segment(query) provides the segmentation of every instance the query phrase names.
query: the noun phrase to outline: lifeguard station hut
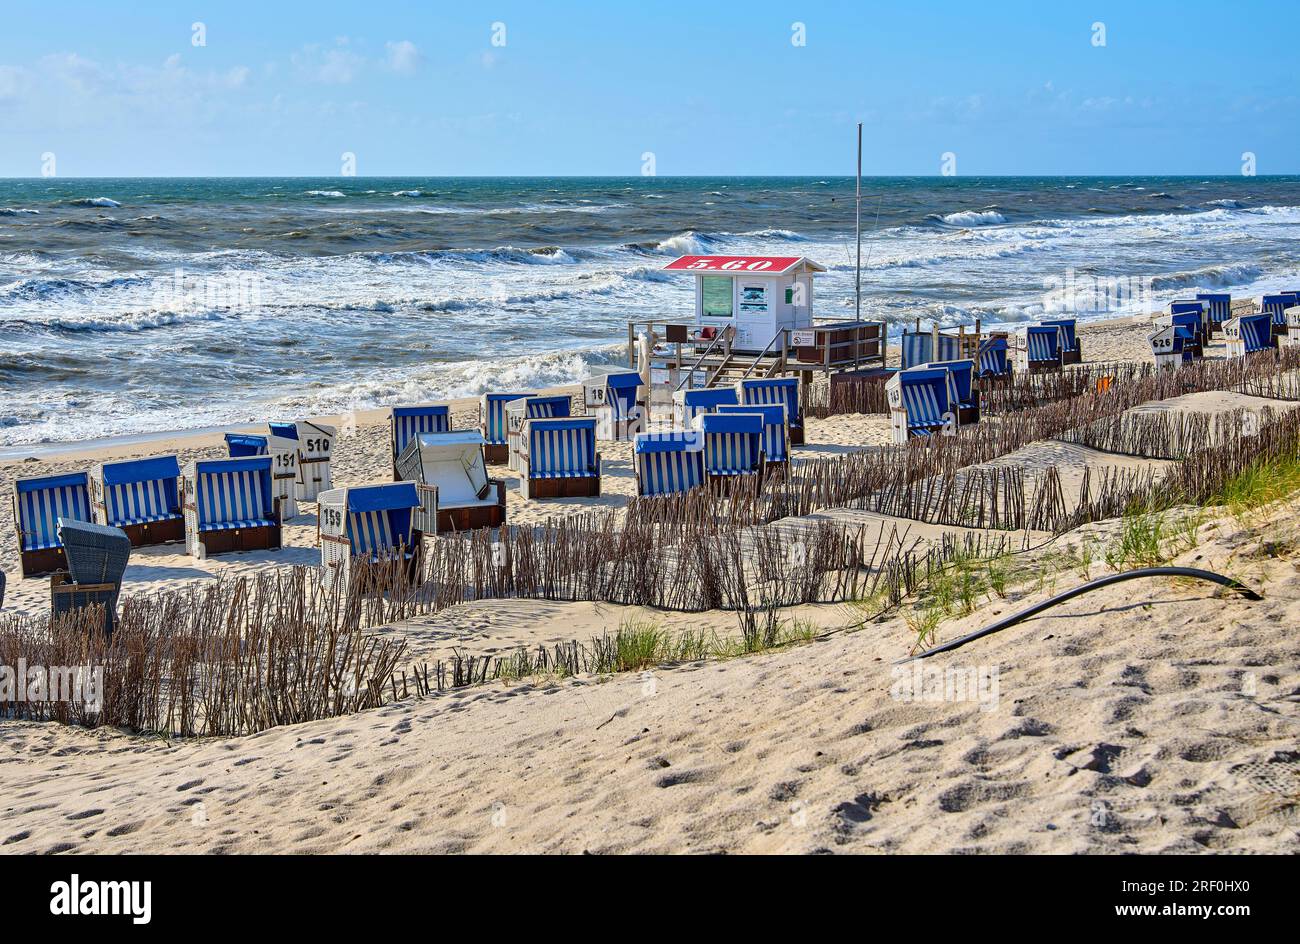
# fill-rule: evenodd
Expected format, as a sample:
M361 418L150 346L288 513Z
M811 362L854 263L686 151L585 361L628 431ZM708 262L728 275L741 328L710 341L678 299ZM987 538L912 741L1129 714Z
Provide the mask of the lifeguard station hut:
M812 327L813 276L826 271L825 267L804 257L792 256L712 256L686 255L664 266L667 271L684 271L695 275L695 314L696 340L708 342L729 326L735 326L730 349L737 352L756 354L772 347L777 334L784 329L791 331Z

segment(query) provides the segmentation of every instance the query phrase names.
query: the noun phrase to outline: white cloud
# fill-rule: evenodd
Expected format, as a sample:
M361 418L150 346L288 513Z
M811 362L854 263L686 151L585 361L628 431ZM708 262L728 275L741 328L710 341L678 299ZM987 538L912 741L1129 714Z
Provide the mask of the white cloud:
M332 48L326 48L316 44L309 44L290 56L291 62L301 76L311 81L327 84L347 84L354 80L364 66L364 58L350 49L348 38L340 38Z
M401 74L413 74L418 68L423 57L414 43L408 40L390 41L386 44L387 53L386 65L393 72Z

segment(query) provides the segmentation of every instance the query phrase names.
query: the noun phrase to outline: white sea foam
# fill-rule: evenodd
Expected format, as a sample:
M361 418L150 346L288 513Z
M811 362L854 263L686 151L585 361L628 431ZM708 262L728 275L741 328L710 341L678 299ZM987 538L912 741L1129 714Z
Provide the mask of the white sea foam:
M1002 214L994 210L982 210L980 211L960 211L947 214L941 217L942 222L949 225L967 227L1003 224L1007 221Z

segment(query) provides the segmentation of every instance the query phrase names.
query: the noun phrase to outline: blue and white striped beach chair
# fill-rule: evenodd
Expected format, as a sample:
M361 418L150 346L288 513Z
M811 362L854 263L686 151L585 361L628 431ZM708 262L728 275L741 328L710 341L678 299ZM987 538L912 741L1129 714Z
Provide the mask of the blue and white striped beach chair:
M1189 329L1171 323L1157 327L1156 331L1147 337L1157 368L1171 368L1179 366L1192 360L1190 343L1193 338Z
M800 400L800 379L796 377L749 379L737 380L736 387L740 405L754 405L783 404L786 409L787 424L789 429L789 440L791 445L801 445L805 442L803 416Z
M480 396L479 418L480 430L485 443L484 453L486 462L490 464L505 464L509 458L509 447L507 423L505 407L509 402L537 396L532 392L502 392L500 393L486 393Z
M1056 326L1059 330L1059 339L1058 346L1060 350L1062 364L1077 364L1082 362L1081 346L1077 334L1077 319L1052 319L1042 321L1041 324L1048 326Z
M791 457L789 433L784 404L755 404L750 405L720 406L717 412L723 415L748 413L762 415L764 435L763 443L765 463L769 466L775 464L785 468Z
M1173 326L1181 341L1181 351L1187 361L1204 355L1205 332L1204 310L1198 301L1195 308L1190 308L1180 305L1178 310L1157 319L1157 324Z
M1059 325L1025 325L1017 329L1018 342L1016 353L1016 369L1028 373L1035 373L1058 369L1062 367L1062 355L1060 347L1061 331Z
M721 405L735 405L741 403L737 391L733 386L702 388L678 390L674 392L674 418L677 426L684 429L692 427L697 416L716 411Z
M951 373L943 367L917 367L897 372L886 382L886 395L890 410L892 436L895 442L903 443L912 438L954 433L959 426L959 417L953 398L954 388Z
M415 482L399 482L328 490L319 495L319 539L326 582L337 579L350 580L355 562L405 561L408 577L416 572L423 534L414 527L414 516L420 504Z
M57 524L62 520L92 521L88 472L73 472L46 476L18 478L14 483L13 510L18 542L20 573L24 578L66 569L66 559Z
M1197 292L1196 300L1206 302L1209 312L1209 322L1208 331L1211 336L1222 329L1222 324L1231 318L1232 298L1231 293L1203 293Z
M228 456L234 458L269 455L268 437L259 435L226 433L224 437L227 445Z
M696 421L703 438L704 466L706 476L713 481L730 480L748 476L763 477L765 458L763 447L764 430L762 415L755 413L711 413L699 416Z
M630 441L643 424L642 411L637 401L642 382L641 374L634 372L618 372L603 375L584 381L584 398L588 413L595 416L598 421L598 437L605 441Z
M938 333L938 351L935 350L935 335L933 331L904 331L900 337L901 363L903 370L936 360L955 360L960 358L960 339L954 335Z
M271 455L210 460L197 460L188 464L184 475L186 549L195 557L231 551L278 549L281 545L281 522L279 501L275 496Z
M703 444L702 435L698 430L677 430L665 432L641 433L635 437L634 460L638 496L657 496L684 492L703 485L705 481Z
M390 427L391 462L394 481L398 481L397 460L409 441L419 434L427 432L450 432L450 407L445 404L425 404L415 406L393 407L391 412Z
M978 358L979 378L984 379L999 379L1011 377L1012 367L1011 362L1008 356L1008 341L1002 337L991 337L981 341L978 348Z
M958 415L959 423L963 426L976 423L980 420L979 392L974 385L975 363L966 359L931 363L923 366L933 368L942 368L949 372L951 381L950 398Z
M601 459L596 447L596 418L550 418L526 419L520 434L522 446L519 455L520 492L527 499L542 498L599 496L601 484Z
M184 521L180 500L180 467L176 456L161 456L101 464L91 476L92 505L96 522L125 531L135 547L184 540Z
M522 437L523 424L530 419L545 419L570 417L572 408L572 401L568 396L558 395L549 396L532 396L505 404L506 424L509 454L508 459L508 468L512 471L519 471L519 456L525 447Z
M1224 323L1224 332L1228 357L1239 357L1270 349L1276 345L1272 322L1272 314L1265 312L1255 314L1238 316Z
M1261 296L1261 313L1269 315L1274 326L1285 326L1285 308L1296 306L1297 302L1293 293L1275 293Z

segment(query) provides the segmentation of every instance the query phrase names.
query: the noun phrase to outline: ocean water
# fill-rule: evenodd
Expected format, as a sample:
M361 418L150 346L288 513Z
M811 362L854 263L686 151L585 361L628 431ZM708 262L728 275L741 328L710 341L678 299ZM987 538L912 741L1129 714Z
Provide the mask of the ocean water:
M802 254L829 267L816 284L815 315L846 317L853 311L853 182L851 178L636 178L364 178L0 180L0 447L287 418L573 381L622 356L627 318L690 316L692 278L661 271L679 253ZM1012 323L1068 310L1085 319L1151 308L1200 286L1251 295L1299 282L1300 177L1152 178L893 178L864 180L864 314L899 326L917 317L946 323Z

